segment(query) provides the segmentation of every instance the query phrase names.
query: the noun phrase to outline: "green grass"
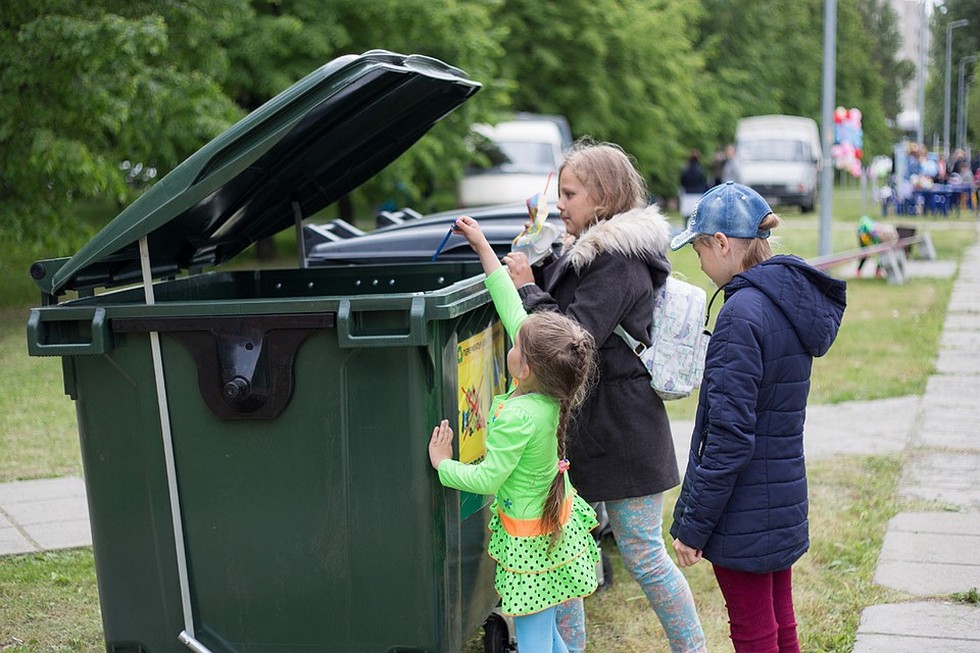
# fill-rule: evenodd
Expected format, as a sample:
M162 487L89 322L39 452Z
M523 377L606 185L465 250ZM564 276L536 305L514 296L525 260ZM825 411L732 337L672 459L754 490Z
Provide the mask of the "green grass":
M25 309L0 309L0 434L0 481L81 475L80 450L73 402L63 392L62 364L60 358L36 358L27 356L26 324L29 310Z
M906 597L874 585L872 579L887 519L907 507L896 500L894 490L902 467L900 457L840 457L809 465L812 550L796 566L795 592L803 651L850 652L862 607ZM902 286L890 286L880 279L851 280L848 284L848 306L839 338L829 354L815 363L811 403L892 397L920 393L933 369L952 280L915 278ZM35 293L3 284L5 275L25 275L29 262L15 245L12 256L0 262L0 367L0 481L81 474L73 402L63 394L60 358L28 358L24 325ZM104 651L91 550L0 558L0 652ZM612 588L587 600L590 650L617 653L667 651L661 629L637 586L625 572L614 545L607 543L616 581ZM724 604L707 564L700 564L687 571L712 650L730 650ZM941 221L915 219L917 226L930 230L939 258L957 260L975 238L975 223L965 219ZM814 216L788 213L779 229L781 251L816 256L818 223ZM856 191L842 191L835 200L834 251L853 248L859 201ZM696 283L709 287L690 248L670 254L675 268ZM694 397L668 405L673 418L692 418L695 402ZM293 254L288 237L279 246L288 260ZM975 604L976 591L953 598ZM464 651L474 653L482 650L475 639ZM668 496L667 505L674 505L676 490Z
M79 550L0 558L0 650L6 653L91 652L104 651L99 604L91 549Z

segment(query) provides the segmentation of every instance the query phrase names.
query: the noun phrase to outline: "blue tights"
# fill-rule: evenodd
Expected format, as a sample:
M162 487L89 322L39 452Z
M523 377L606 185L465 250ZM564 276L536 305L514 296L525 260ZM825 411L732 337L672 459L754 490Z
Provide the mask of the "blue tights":
M556 620L556 606L552 607L536 613L514 617L518 649L522 653L569 653L558 631Z

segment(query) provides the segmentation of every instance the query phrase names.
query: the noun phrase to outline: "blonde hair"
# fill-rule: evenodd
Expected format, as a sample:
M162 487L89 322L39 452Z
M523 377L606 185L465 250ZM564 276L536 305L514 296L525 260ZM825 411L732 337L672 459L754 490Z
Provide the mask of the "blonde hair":
M647 205L647 188L644 180L636 168L633 160L619 145L604 142L600 143L586 137L576 141L566 153L559 170L559 178L566 169L573 172L583 185L589 197L595 205L595 221L606 220L618 214Z
M774 255L768 238L754 238L750 239L736 239L746 241L746 247L742 259L742 269L746 270L770 258ZM776 214L771 213L763 218L758 227L759 231L764 231L774 229L780 225L780 219Z
M519 340L522 357L535 376L537 391L560 402L559 419L556 435L558 460L565 458L566 436L573 409L583 402L596 375L596 346L592 335L572 319L560 313L544 311L529 315L521 327ZM563 472L559 471L552 480L541 518L545 531L551 534L550 547L556 543L561 532L560 516L565 499L565 484Z

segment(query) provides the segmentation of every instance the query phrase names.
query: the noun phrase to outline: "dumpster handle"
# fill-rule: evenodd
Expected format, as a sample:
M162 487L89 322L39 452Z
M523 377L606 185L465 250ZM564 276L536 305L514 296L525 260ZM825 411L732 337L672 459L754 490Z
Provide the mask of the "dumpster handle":
M182 631L178 637L178 641L183 644L196 653L212 653L209 649L187 633L186 631Z
M337 315L337 323L338 341L341 347L383 347L397 345L425 345L427 340L424 296L416 295L411 298L411 304L408 310L408 319L407 332L391 334L379 334L355 335L358 314L376 311L391 311L391 298L376 298L368 297L340 300Z
M36 309L31 310L27 326L29 350L30 356L63 356L104 354L112 349L112 342L109 330L104 307L96 307L90 319L90 331L91 335L88 342L53 342L54 330L47 325L79 323L84 320L69 320L60 315L61 319L57 321L51 320L45 321L43 311Z
M159 331L150 331L151 356L157 399L172 521L172 532L174 541L177 570L185 629L182 634L186 636L188 642L193 641L194 631L194 621L192 609L179 491L176 475L175 459L167 393L160 342ZM151 264L149 254L148 237L144 235L139 240L139 246L145 298L148 307L155 304Z

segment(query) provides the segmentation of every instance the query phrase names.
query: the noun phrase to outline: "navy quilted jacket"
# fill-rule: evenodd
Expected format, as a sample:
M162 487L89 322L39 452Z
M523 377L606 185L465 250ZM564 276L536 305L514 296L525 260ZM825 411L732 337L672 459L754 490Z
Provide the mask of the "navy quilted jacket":
M808 548L808 507L804 453L803 428L813 357L825 354L837 335L845 307L845 283L827 276L794 256L776 256L736 276L724 287L725 300L709 344L688 464L680 496L675 507L671 536L703 552L704 558L722 567L756 573L788 569Z

